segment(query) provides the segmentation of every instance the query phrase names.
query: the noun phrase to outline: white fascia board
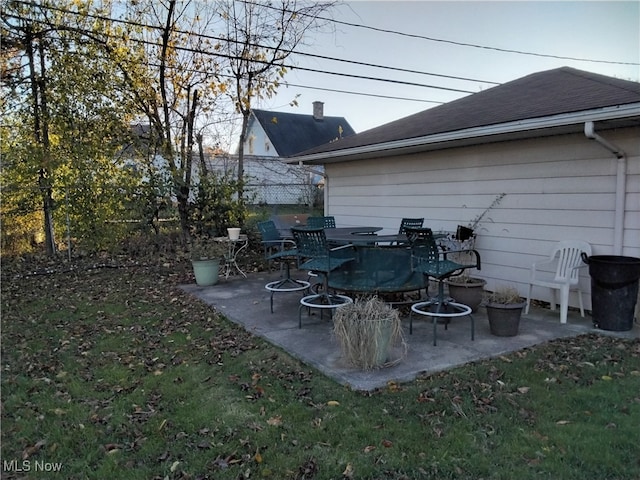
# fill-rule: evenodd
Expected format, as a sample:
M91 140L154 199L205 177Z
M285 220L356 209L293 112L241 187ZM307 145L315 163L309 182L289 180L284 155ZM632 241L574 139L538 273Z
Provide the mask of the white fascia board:
M640 116L640 103L635 103L598 109L568 113L545 117L535 118L486 126L476 127L431 135L398 140L394 141L338 150L292 158L289 162L319 162L364 155L385 151L405 149L416 149L421 146L426 146L476 138L559 127L583 123L589 121L595 122L599 121L630 118Z

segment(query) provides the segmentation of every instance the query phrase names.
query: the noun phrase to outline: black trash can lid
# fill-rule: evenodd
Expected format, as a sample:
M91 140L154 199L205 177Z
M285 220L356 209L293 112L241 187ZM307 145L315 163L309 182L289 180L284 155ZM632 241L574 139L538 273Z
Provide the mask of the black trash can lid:
M592 278L605 283L618 284L623 284L637 281L640 277L640 258L627 256L607 255L603 255L589 256L583 255L583 259L589 266L589 273Z

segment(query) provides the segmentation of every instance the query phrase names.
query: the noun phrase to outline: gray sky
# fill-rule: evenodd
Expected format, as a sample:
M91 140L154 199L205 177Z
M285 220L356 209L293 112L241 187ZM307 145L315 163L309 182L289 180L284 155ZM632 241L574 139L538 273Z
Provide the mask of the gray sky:
M442 89L447 88L476 92L493 86L492 82L502 83L536 72L566 66L640 82L640 2L604 1L533 2L515 1L508 2L462 1L349 1L334 10L332 18L344 22L452 42L471 44L487 48L472 47L337 24L332 33L316 34L308 40L305 52L331 57L449 76L470 78L480 81L465 81L389 70L307 57L296 57L293 62L300 67L425 84L443 88L427 88L294 70L285 77L286 82L296 85L415 99L411 101L315 90L296 86L282 87L277 97L262 102L257 108L287 112L310 114L314 100L324 101L325 115L345 117L356 131L359 132L438 105L419 101L447 102L469 94ZM635 63L631 65L592 62L510 53L495 49L513 50L553 56ZM288 106L298 93L298 107Z

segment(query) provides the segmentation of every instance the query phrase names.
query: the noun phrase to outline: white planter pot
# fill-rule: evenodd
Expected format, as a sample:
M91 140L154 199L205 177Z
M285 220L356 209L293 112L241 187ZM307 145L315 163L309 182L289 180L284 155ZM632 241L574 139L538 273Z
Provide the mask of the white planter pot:
M228 234L230 240L238 240L240 236L240 233L241 229L239 228L227 228Z

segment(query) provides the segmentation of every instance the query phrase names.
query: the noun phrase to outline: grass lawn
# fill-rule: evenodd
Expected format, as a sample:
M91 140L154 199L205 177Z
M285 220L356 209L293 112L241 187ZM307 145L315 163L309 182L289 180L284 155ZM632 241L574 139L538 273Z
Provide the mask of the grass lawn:
M497 359L480 362L371 393L354 392L333 382L283 351L246 332L175 287L182 282L190 282L187 264L132 265L120 268L83 268L39 275L26 275L17 268L2 268L2 478L93 479L518 479L640 479L640 342L593 335L557 341Z

